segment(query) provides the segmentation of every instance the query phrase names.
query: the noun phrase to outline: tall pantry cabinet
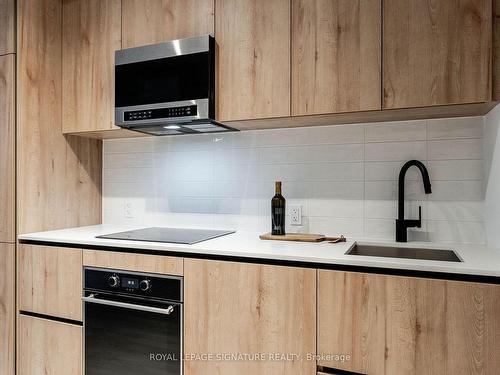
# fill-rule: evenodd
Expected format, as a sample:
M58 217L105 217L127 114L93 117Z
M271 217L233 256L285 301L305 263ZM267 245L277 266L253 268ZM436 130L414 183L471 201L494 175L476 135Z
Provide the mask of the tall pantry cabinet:
M15 47L15 0L0 0L0 375L13 375L15 368L14 364L15 350L14 346L15 324L15 193L15 66L16 62Z
M63 95L70 86L63 79L62 49L63 45L63 4L72 7L74 1L48 0L17 0L17 124L16 173L17 216L17 233L25 233L101 223L101 182L102 142L98 140L62 135L63 110ZM34 317L24 312L22 308L29 309L31 305L19 300L17 320L16 360L18 375L81 375L82 361L82 331L81 324L63 323L56 320ZM26 253L20 245L17 250L17 268L26 263ZM78 22L92 17L88 14L98 14L101 10L91 6L87 13L83 12ZM29 285L28 280L18 273L18 286ZM53 258L41 249L37 255L46 255L49 264ZM75 22L75 32L83 29L83 24ZM53 269L43 276L49 281L54 273ZM90 106L97 105L94 98L86 98ZM93 6L107 3L107 1L92 2ZM106 72L98 71L95 76L105 76ZM84 39L88 37L84 30L81 35ZM54 350L47 350L47 341ZM65 252L64 260L70 252ZM65 268L64 272L72 272Z

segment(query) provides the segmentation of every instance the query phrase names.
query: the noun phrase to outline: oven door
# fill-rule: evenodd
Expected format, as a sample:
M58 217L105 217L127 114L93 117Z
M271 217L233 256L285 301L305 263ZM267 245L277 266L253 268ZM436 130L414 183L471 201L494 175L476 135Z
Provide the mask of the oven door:
M170 303L163 305L157 303L152 306L148 304L117 298L87 293L83 299L85 303L85 375L178 375L182 374L182 304Z

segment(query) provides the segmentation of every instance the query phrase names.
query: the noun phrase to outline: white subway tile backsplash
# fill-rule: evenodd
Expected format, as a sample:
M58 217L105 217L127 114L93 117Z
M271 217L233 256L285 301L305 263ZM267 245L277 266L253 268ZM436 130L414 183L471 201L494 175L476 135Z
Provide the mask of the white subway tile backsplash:
M430 220L451 221L467 221L484 222L484 201L429 201L427 205L428 209L428 217Z
M183 197L206 198L210 198L216 195L214 182L200 181L168 180L165 181L158 181L155 185L158 194L168 198L173 197Z
M398 175L405 161L418 158L428 166L433 187L433 195L424 195L420 174L417 168L409 169L406 176L406 218L417 218L418 206L422 206L424 228L411 231L410 238L421 240L484 242L483 216L483 118L470 118L427 120L286 129L247 131L235 133L172 137L149 137L105 141L103 151L103 222L151 225L224 228L242 230L268 231L270 224L270 200L274 193L274 181L281 180L288 206L298 204L302 206L303 226L287 226L288 231L387 239L394 238L394 221L397 215ZM135 218L124 218L124 201L133 201Z
M127 166L130 168L152 168L154 165L153 160L154 154L151 152L138 152L133 154L125 153L107 153L103 154L103 165L107 168L120 168L123 166Z
M483 168L484 164L483 160L432 160L427 163L431 180L435 181L438 180L453 180L457 181L464 180L483 180L484 176L484 170Z
M362 218L342 218L320 217L309 217L309 224L310 228L315 228L310 231L321 233L329 236L333 236L344 235L350 237L358 237L363 236L363 228L364 226Z
M221 182L228 181L238 181L245 182L247 181L252 182L257 180L260 172L258 166L248 164L236 165L229 164L227 165L218 165L214 166L213 171L213 180Z
M484 192L483 181L434 181L432 185L432 193L429 197L429 200L438 201L480 201L484 200Z
M364 149L363 144L349 144L345 145L328 145L310 146L306 148L307 161L314 162L334 162L363 161Z
M174 179L178 181L200 181L200 182L212 180L214 172L213 171L213 167L210 165L206 165L203 163L191 163L193 164L179 165L168 165L163 171L160 175L161 179L170 180Z
M390 180L394 181L398 180L400 171L406 160L405 161L387 162L365 162L365 181L379 181ZM406 176L406 180L417 180L421 179L421 174L417 168L412 168L407 171Z
M261 150L253 148L236 148L232 149L220 149L214 150L213 157L213 163L216 165L224 165L233 164L238 165L253 164L259 162L259 157Z
M398 200L398 181L365 181L365 200ZM425 200L426 198L421 181L413 180L405 182L405 200Z
M258 147L273 146L307 145L326 144L337 144L360 143L364 143L364 125L354 124L352 125L344 125L304 128L300 128L286 129L286 137L283 137L283 129L275 130L264 130L255 132L257 137L256 144Z
M334 181L364 181L364 164L361 162L354 162L352 163L319 163L315 164L311 163L300 165L300 175L302 180L311 181L325 180Z
M211 198L196 198L192 197L186 198L178 198L174 197L168 199L167 204L165 208L172 212L177 213L191 213L210 214L214 213L215 200Z
M158 139L154 137L137 137L139 138L120 139L116 139L106 140L103 144L103 153L104 155L112 153L126 153L128 154L135 153L154 152Z
M365 209L365 218L372 219L390 219L394 221L398 214L398 202L394 200L366 200L364 205ZM405 218L418 218L418 209L420 205L422 208L422 217L425 221L428 215L427 207L428 203L427 201L405 201Z
M337 199L356 200L363 199L364 195L364 183L360 181L361 182L317 182L312 185L312 191L310 197L312 199Z
M442 221L427 221L427 228L430 241L439 242L468 243L485 243L485 234L484 223L466 222Z
M428 120L428 129L427 131L429 140L431 140L465 138L483 138L483 133L484 123L482 117L470 117L466 118L438 119Z
M366 127L366 142L379 142L402 141L426 140L426 123L425 119L420 121L407 121L383 123L368 124Z
M363 161L363 144L342 144L340 145L318 145L306 147L302 146L263 148L259 149L259 161L264 164L281 163L294 163L317 162L334 162Z
M246 199L230 198L224 197L226 198L217 198L213 199L213 213L218 214L246 215L259 215L259 201L257 200Z
M372 219L366 218L364 223L365 229L365 237L369 239L374 239L395 238L395 221L388 219Z
M207 166L213 163L213 152L204 150L194 150L192 151L165 152L161 154L160 160L164 167L166 165L179 166L193 166L198 167Z
M111 182L128 182L133 183L143 181L153 181L154 168L128 168L122 167L120 168L104 168L103 183L105 184Z
M363 124L352 124L350 125L330 126L310 128L307 132L307 136L308 144L337 144L360 143L364 143L364 136L365 128Z
M405 161L413 159L422 160L426 160L427 158L426 141L416 141L414 142L402 142L380 143L367 143L365 146L365 160L370 161Z
M363 218L364 214L364 205L362 200L332 200L310 199L308 205L309 209L308 216L323 217L352 218Z
M106 199L119 198L148 198L154 196L155 192L151 187L151 183L144 181L137 181L132 183L128 182L104 182L102 192L104 198L104 203L106 203Z
M428 141L428 159L432 160L467 159L483 159L483 139L461 139L457 140L450 140Z

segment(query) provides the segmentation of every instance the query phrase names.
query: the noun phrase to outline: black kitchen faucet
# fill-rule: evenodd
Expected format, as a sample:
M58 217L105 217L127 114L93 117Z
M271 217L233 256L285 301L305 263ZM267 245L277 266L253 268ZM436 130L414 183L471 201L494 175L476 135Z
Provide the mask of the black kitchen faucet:
M419 220L405 220L404 216L405 180L406 173L409 168L415 166L421 171L424 186L424 190L427 195L432 193L429 175L427 169L423 163L417 160L410 160L404 164L399 174L398 193L398 218L396 221L396 242L407 242L407 228L414 227L421 228L421 206L419 206Z

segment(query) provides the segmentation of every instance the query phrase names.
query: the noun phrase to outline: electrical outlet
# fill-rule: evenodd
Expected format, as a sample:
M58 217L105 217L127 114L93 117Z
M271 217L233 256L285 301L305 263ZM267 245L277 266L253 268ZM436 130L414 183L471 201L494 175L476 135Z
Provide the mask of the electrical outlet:
M290 224L293 225L299 226L302 225L302 206L300 205L291 205L290 208L290 212L291 220Z
M134 216L134 207L132 201L128 200L125 200L124 203L124 217L127 218L133 218Z

